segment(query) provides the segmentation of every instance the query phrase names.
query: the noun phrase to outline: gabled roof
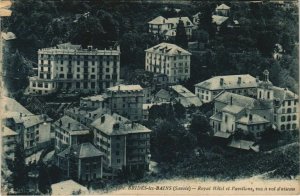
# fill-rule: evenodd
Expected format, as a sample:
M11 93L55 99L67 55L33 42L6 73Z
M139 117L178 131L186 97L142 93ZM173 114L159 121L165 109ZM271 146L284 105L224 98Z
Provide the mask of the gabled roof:
M186 88L184 86L180 85L174 85L169 87L181 96L184 97L195 97L196 95L194 94Z
M154 19L148 22L148 24L164 24L166 20L164 17L160 16L159 16Z
M272 108L272 103L265 102L260 100L257 100L253 98L237 94L228 92L224 91L226 92L222 92L215 100L215 101L227 104L230 104L232 98L232 101L233 105L251 109L268 109Z
M234 139L227 145L230 147L241 149L245 150L249 150L253 148L254 147L254 143L256 142L244 140L234 140Z
M77 144L67 148L58 154L58 156L63 157L64 157L71 154L78 158L84 158L97 157L105 155L93 145L89 142L86 143L78 144Z
M247 116L243 116L237 121L238 123L250 125L251 124L260 124L269 123L269 121L262 117L256 114L252 114L252 119L251 121L248 115Z
M114 86L106 89L109 91L140 91L144 89L139 85L127 85L122 84L115 86Z
M1 32L1 35L4 41L5 39L7 41L16 39L16 35L12 32L6 32L8 33L4 32Z
M231 8L225 4L222 4L218 6L217 5L216 10L227 10Z
M224 23L228 18L228 17L216 15L212 15L212 19L214 24L215 23L219 26L220 24L221 26L223 22Z
M204 81L197 84L195 86L210 90L216 90L229 89L248 88L256 88L258 84L257 83L256 78L248 74L243 74L239 75L230 75L220 76L216 76ZM221 79L223 79L223 84L221 83ZM239 80L240 77L240 83L238 82Z
M222 114L223 113L220 112L216 113L212 116L210 118L211 120L222 121Z
M156 97L167 100L168 102L171 98L170 92L164 89L162 89L158 91L155 96Z
M177 45L164 42L152 47L145 50L146 52L150 52L158 54L163 54L172 56L175 55L191 55L191 53L178 46Z

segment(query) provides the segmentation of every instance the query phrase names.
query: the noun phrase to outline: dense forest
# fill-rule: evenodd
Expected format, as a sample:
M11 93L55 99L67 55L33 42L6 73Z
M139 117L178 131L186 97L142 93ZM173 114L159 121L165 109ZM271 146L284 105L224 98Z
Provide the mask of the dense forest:
M13 12L11 17L4 19L3 26L4 31L12 31L18 37L13 46L17 54L8 54L7 70L25 77L13 78L6 81L12 91L26 86L24 81L37 60L37 49L42 48L70 41L84 46L93 45L98 48L107 48L119 43L121 47L121 67L125 74L127 69L144 69L144 49L164 41L173 42L173 40L166 40L162 37L156 37L148 33L147 22L160 15L166 17L188 16L191 20L192 15L200 11L202 13L200 19L202 21L194 32L193 37L190 41L198 41L204 43L204 48L193 54L191 66L191 78L185 85L192 90L194 84L215 75L226 74L236 74L249 73L254 76L260 76L262 71L266 68L270 70L271 80L275 85L289 88L298 93L298 11L296 6L287 8L281 7L273 3L253 3L233 1L225 3L231 7L231 18L239 21L240 27L234 30L223 27L218 34L212 24L212 12L216 6L223 2L217 1L192 1L188 4L164 4L155 2L133 1L110 1L106 0L88 1L56 0L51 1L29 0L15 0L11 8ZM280 60L275 60L272 56L276 44L282 45L283 55ZM19 60L12 60L17 56ZM181 10L175 12L175 8Z

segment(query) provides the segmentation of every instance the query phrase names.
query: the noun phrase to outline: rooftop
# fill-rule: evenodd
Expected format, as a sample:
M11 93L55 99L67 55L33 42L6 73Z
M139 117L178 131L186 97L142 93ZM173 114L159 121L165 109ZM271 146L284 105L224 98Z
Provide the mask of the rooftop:
M188 17L177 17L169 18L165 18L161 16L159 16L154 19L148 22L148 24L159 25L166 24L170 24L177 25L179 22L180 19L184 24L186 26L194 26L193 24ZM173 26L173 28L176 28L176 26Z
M3 40L7 41L16 39L16 35L12 32L6 32L8 33L4 32L1 32L1 36L3 39Z
M91 125L92 126L99 130L108 135L125 135L129 133L134 133L151 132L151 130L144 126L138 123L134 123L124 117L114 113L113 115L105 114L103 115L99 118L94 121Z
M230 113L233 114L237 114L241 112L244 108L236 105L230 105L230 104L226 106L221 110L224 112Z
M227 10L231 8L225 4L222 4L218 6L217 5L216 10Z
M219 113L215 113L212 117L211 115L210 119L218 121L222 121L222 113L218 112Z
M57 183L51 185L52 195L71 195L75 192L80 190L81 194L86 194L88 193L88 189L84 186L83 186L72 180L67 180L65 181L64 181Z
M177 55L191 55L191 53L178 46L177 45L164 42L152 47L145 50L146 52L150 52L159 54L163 54L172 56Z
M253 148L254 147L254 143L256 142L244 140L233 140L227 145L230 147L241 149L245 150L249 150Z
M251 121L248 115L246 116L242 116L238 121L238 123L250 125L251 124L260 124L269 123L269 121L262 117L256 114L250 114L252 115L252 119Z
M5 126L2 126L1 135L2 137L11 136L17 135L19 134L9 128Z
M286 88L282 88L274 86L272 87L274 94L274 98L276 99L285 100L289 100L298 99L298 95L294 93Z
M194 86L210 90L215 90L230 89L249 88L253 88L257 87L258 84L257 83L256 78L248 74L244 74L240 75L231 75L219 76L213 77L209 79L199 83Z
M0 111L6 111L4 112L0 112L0 119L9 118L9 117L18 116L21 114L19 113L30 115L34 115L30 112L23 106L14 99L8 97L2 96L4 97L0 97Z
M166 99L168 102L171 98L170 92L164 89L162 89L160 90L156 93L155 97L163 99Z
M144 89L139 85L126 85L122 84L120 85L114 86L106 89L109 91L140 91Z
M99 101L99 102L103 101L108 97L104 94L100 95L98 95L86 97L82 97L81 99L83 100L90 101Z
M93 145L89 142L86 143L78 144L77 144L67 148L65 150L58 154L58 156L66 157L64 156L72 153L75 157L80 158L85 158L96 157L104 155L104 154Z
M90 48L85 49L83 48L79 45L75 45L68 42L69 43L59 44L55 47L43 48L38 50L38 53L47 54L58 54L77 55L119 55L121 51L117 50L109 49L100 50L91 46L87 46Z
M218 94L220 95L215 98L215 101L221 102L229 105L232 100L232 105L240 106L240 107L252 109L267 109L272 108L272 105L269 105L272 103L269 103L249 97L237 94L224 91L225 92Z
M76 132L81 133L83 130L86 135L87 133L88 135L89 131L88 127L85 126L79 122L68 116L64 115L64 116L60 118L60 119L53 123L56 125L56 126L61 128L66 131L71 133L72 132Z
M16 124L17 123L23 123L24 127L26 128L31 127L35 125L40 124L45 122L45 123L50 121L53 120L46 115L30 115L22 114L22 116L20 115L21 116L16 116L12 117Z
M218 25L222 25L222 23L224 23L228 18L228 17L216 15L212 15L213 23L216 23Z
M232 134L227 132L219 131L217 131L214 135L215 137L226 138L226 139L230 137Z

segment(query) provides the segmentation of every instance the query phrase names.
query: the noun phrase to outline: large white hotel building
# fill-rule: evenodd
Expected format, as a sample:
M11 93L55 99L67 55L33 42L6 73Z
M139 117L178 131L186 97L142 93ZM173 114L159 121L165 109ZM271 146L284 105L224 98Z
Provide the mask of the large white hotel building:
M55 47L40 49L38 52L38 75L30 78L29 93L36 94L48 94L60 90L68 92L72 91L91 92L101 92L107 88L117 85L120 79L120 52L119 47L115 50L111 49L107 50L98 50L89 45L87 49L83 49L80 45L74 45L70 43L63 44L60 44Z

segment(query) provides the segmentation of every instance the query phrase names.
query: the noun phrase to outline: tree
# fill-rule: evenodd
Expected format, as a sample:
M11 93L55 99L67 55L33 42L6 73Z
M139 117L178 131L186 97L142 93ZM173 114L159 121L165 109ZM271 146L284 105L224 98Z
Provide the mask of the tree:
M173 104L174 113L176 118L183 118L185 117L185 113L186 111L183 105L178 102L175 102L177 103Z
M51 186L48 173L47 168L42 164L39 168L38 184L39 190L40 191L45 194L50 192L51 188L49 187Z
M209 39L209 34L204 30L198 29L193 32L194 39L198 41L198 50L199 48L200 43L208 43Z
M187 48L188 46L188 41L185 29L184 24L182 20L179 20L179 24L178 22L176 29L175 44L183 48Z
M201 114L196 114L198 115L194 115L191 122L190 131L192 134L196 136L198 143L198 144L202 144L206 142L205 140L212 130L210 125L209 122L205 116Z
M18 144L16 147L15 157L14 164L12 172L14 173L12 174L13 180L13 186L15 190L16 191L20 191L24 193L25 192L27 188L28 176L28 172L25 161L25 157L24 150L22 146Z
M208 32L210 38L212 38L214 37L216 32L216 28L215 24L213 24L212 14L214 9L213 4L206 4L202 7L201 11L201 15L199 17L199 29L206 30L204 31Z

